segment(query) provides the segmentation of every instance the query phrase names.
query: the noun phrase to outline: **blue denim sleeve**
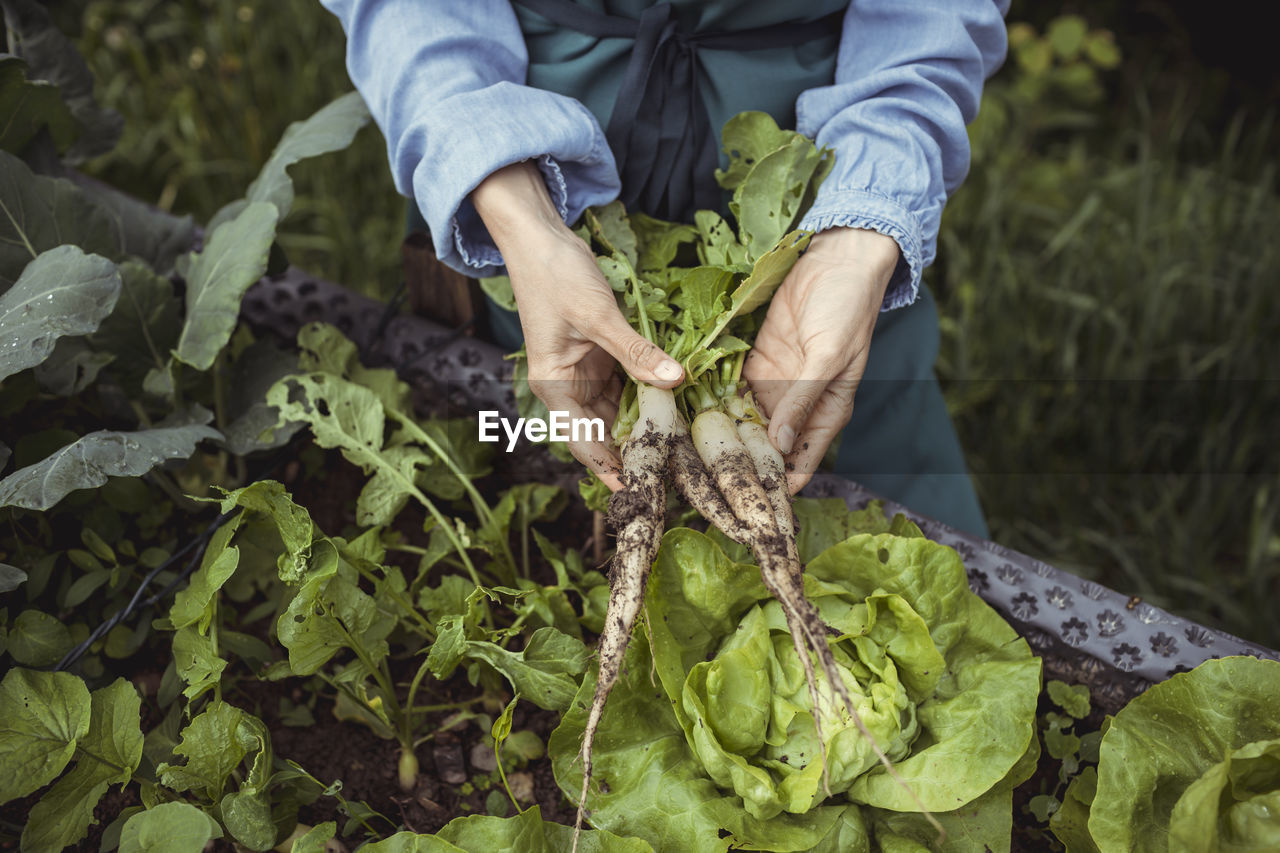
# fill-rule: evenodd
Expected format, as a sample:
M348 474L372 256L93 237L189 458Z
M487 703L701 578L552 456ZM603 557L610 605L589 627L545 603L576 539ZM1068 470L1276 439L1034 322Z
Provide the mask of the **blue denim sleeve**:
M941 213L948 194L961 183L970 165L966 125L977 114L983 83L1003 62L1008 44L1004 22L1010 0L853 0L845 17L834 84L802 92L797 103L797 129L836 151L836 165L801 224L811 231L843 226L873 229L896 239L903 257L889 285L883 306L885 310L912 303L919 290L922 270L934 260Z
M339 18L347 35L347 70L386 138L391 169L398 191L415 199L430 229L438 257L448 265L475 277L497 274L502 257L469 201L469 194L484 178L508 164L537 159L553 200L567 223L576 221L586 207L613 201L620 189L615 161L595 117L575 99L525 86L528 57L515 14L506 0L322 0L323 5Z

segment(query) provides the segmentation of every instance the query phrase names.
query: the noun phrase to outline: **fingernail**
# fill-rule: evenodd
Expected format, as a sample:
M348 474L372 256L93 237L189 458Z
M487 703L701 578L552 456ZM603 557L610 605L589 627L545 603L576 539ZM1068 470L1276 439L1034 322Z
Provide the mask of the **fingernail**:
M680 378L682 374L682 370L679 364L672 360L668 360L661 363L654 371L655 377L661 381L667 382L674 381Z
M783 425L778 432L778 440L779 450L785 454L791 452L795 441L795 433L790 425Z

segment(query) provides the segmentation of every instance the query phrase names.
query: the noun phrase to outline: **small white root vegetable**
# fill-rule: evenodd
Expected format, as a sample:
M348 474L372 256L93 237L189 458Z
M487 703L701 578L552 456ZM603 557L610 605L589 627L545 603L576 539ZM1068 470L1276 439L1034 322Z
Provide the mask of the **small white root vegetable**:
M679 494L709 522L731 539L745 546L749 546L749 535L744 526L732 512L695 447L687 430L682 423L678 423L668 463L669 473Z
M804 664L817 719L817 695L811 662L797 631L798 626L817 654L829 681L848 709L856 726L869 743L886 772L905 790L930 823L945 837L945 831L901 777L864 724L838 671L826 639L826 628L813 604L805 597L803 589L803 567L799 560L796 542L795 517L787 484L784 459L769 439L767 428L752 420L737 420L736 430L759 475L760 483L768 498L778 530L786 544L786 562L784 566L770 565L768 572L757 553L766 587L782 604L797 650ZM824 783L827 779L825 745L823 745ZM823 744L820 723L818 729L819 742Z
M813 665L806 644L820 647L831 657L825 642L825 627L804 595L801 578L793 578L789 553L794 553L794 521L788 521L785 537L780 529L778 511L762 484L756 461L745 445L735 420L722 412L706 411L697 416L692 427L695 446L717 483L727 503L746 528L750 546L760 567L762 579L767 589L781 604L797 655L805 671L824 773L824 785L830 795L825 740L819 711L821 707ZM827 674L842 686L832 658ZM789 497L785 503L785 514L791 519ZM774 485L780 481L775 474L770 480ZM780 480L785 495L784 475ZM783 470L778 457L778 470Z
M623 488L610 498L609 519L617 534L617 547L610 574L610 595L599 645L599 674L582 741L583 784L575 821L573 849L577 849L592 770L592 748L607 698L620 674L631 632L643 602L645 584L661 542L665 504L664 474L672 441L672 435L680 421L672 392L639 383L637 387L639 416L630 437L622 448Z

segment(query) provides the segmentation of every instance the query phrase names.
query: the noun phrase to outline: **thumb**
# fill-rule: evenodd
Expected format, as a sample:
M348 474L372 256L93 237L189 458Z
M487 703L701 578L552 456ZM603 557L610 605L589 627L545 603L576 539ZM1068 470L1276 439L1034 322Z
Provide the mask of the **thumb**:
M674 387L683 377L683 370L680 364L666 354L660 347L640 336L625 320L619 311L614 313L601 322L592 330L595 341L620 363L626 372L639 381L662 388Z
M772 412L769 428L770 439L782 454L786 455L792 452L796 437L803 429L828 382L824 380L794 380Z

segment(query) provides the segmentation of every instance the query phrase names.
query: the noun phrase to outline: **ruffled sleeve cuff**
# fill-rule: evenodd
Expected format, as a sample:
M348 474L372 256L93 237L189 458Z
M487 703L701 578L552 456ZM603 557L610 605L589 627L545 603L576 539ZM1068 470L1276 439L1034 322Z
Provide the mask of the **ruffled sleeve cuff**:
M836 227L850 227L872 230L893 238L900 248L900 259L887 288L881 311L889 310L911 304L918 296L923 269L927 265L922 248L922 228L917 216L910 210L889 198L866 190L844 190L826 191L825 187L798 227L816 232Z
M551 198L567 225L576 221L587 207L609 203L621 192L616 163L595 117L577 101L557 94L508 82L501 82L483 89L461 93L431 106L402 141L396 157L418 157L412 172L412 193L430 229L440 261L474 278L499 274L504 264L500 254L468 196L487 176L508 165L528 160L537 161Z

